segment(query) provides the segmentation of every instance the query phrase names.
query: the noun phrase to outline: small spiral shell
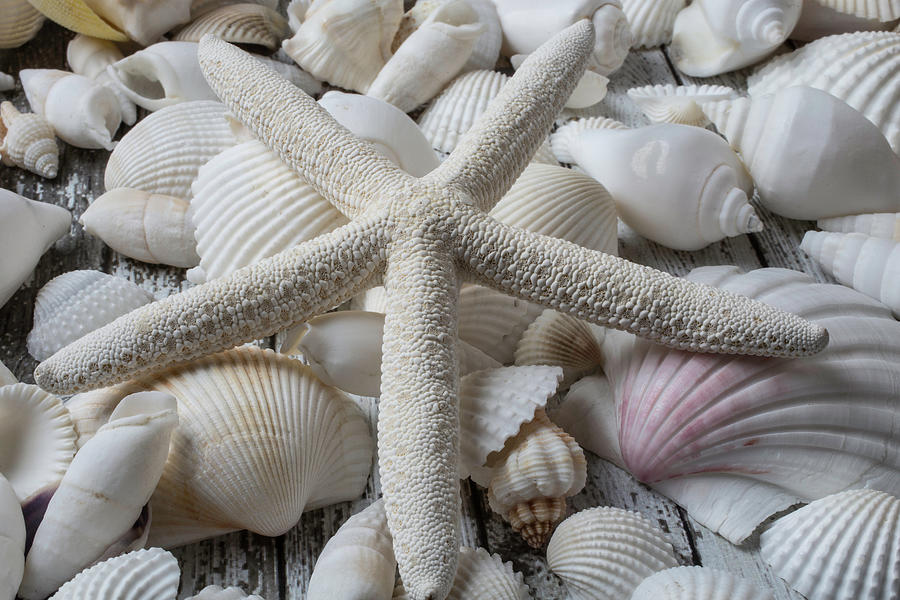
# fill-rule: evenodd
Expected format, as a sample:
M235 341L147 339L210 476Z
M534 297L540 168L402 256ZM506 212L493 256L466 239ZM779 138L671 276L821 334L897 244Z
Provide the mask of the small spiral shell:
M0 157L12 164L47 178L53 178L57 175L59 163L58 148L53 130L44 118L34 113L20 113L11 102L6 101L0 104L0 119L2 123L0 130Z

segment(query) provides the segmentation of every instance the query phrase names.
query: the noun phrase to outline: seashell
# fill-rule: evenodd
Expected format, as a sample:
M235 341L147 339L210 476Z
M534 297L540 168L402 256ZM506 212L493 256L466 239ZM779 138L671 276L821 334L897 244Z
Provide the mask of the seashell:
M575 109L583 109L594 105L603 100L607 93L607 86L609 79L592 71L585 71L566 103L564 108Z
M672 123L704 127L710 122L698 103L726 99L733 99L738 97L737 91L729 87L717 85L697 85L677 86L670 84L659 84L629 89L627 94L640 108L643 113L654 123Z
M809 41L832 35L862 31L888 31L897 25L896 21L883 22L877 19L868 19L837 11L824 5L817 0L804 0L803 7L799 21L791 33L790 38L794 40Z
M85 0L88 4L99 16L142 46L148 46L160 40L161 36L178 25L186 23L190 20L191 0L155 0L151 2L135 2L131 0Z
M40 29L43 24L45 17L26 0L0 0L0 12L3 16L0 26L0 49L19 47L33 38Z
M853 15L867 19L877 19L881 21L892 21L900 18L900 4L895 0L880 0L876 2L872 2L867 0L816 0L821 4L836 11Z
M531 162L547 164L554 166L560 166L551 149L548 138L541 144L533 157Z
M219 100L203 76L197 57L197 43L192 42L173 41L156 43L125 58L109 66L107 70L116 85L132 102L150 111L155 111L184 101Z
M482 548L460 547L457 572L446 600L467 600L475 598L482 600L526 600L531 598L530 591L521 574L514 571L512 562L504 562L498 554L490 554ZM397 583L391 600L410 600L401 582Z
M550 137L557 156L565 155L611 192L621 219L644 237L674 249L697 250L726 237L762 230L762 224L747 199L752 186L740 161L721 138L701 128L670 124L662 124L636 129L586 129L576 133L569 132L567 124Z
M17 380L14 374L0 361L0 387L12 384L17 383Z
M509 364L513 362L515 349L521 336L534 319L544 311L543 307L478 285L462 285L459 297L459 320L458 331L459 339L470 344L502 364Z
M14 78L10 75L2 72L0 72L0 91L7 91L11 90L15 88L15 82Z
M67 46L67 61L73 72L91 79L108 88L116 95L119 104L122 120L126 125L133 125L136 120L136 106L113 82L106 68L124 57L122 53L116 45L109 41L78 34L70 40Z
M32 5L48 18L69 30L93 37L120 42L128 41L126 34L112 26L102 18L83 0L28 0Z
M248 596L239 587L230 587L223 589L221 586L211 585L205 587L197 594L186 599L189 600L264 600L261 596L253 594Z
M615 119L600 117L591 117L589 118L581 118L569 121L563 126L558 128L556 132L550 136L551 149L555 157L559 162L572 164L576 159L570 149L570 145L574 146L578 138L583 132L598 129L629 130L630 128Z
M79 449L96 434L100 427L107 423L113 411L121 400L128 393L123 393L117 386L109 387L76 394L64 404L77 436L75 444Z
M195 18L222 7L223 6L247 2L248 0L193 0L191 7L191 18ZM254 3L264 6L273 10L278 10L278 4L277 0L249 0ZM312 0L297 0L304 2L308 5Z
M284 41L282 47L301 67L318 79L327 81L333 85L360 92L365 92L391 56L390 46L403 14L403 4L401 0L318 0L305 15L305 19L292 38Z
M562 386L567 387L591 371L597 369L601 361L601 351L600 346L605 336L605 329L551 309L546 309L526 330L518 343L515 354L515 365L552 365L562 367L564 375Z
M877 127L842 101L822 91L808 87L790 87L775 94L715 102L701 105L704 111L743 159L757 187L761 202L772 211L791 218L816 219L868 212L900 212L900 156L894 153Z
M291 0L286 8L288 23L291 30L294 34L299 29L312 2L312 0Z
M772 567L775 573L810 600L846 600L866 598L891 598L900 593L900 548L896 542L900 533L900 500L890 494L868 489L841 492L818 500L778 520L761 535L760 554Z
M96 436L79 450L50 501L26 558L25 572L19 593L25 600L44 598L86 567L102 556L107 547L130 529L150 497L162 473L172 434L179 422L174 398L167 394L153 392L133 394L123 399L113 412L108 423L99 429Z
M49 600L80 600L89 598L97 600L168 600L176 597L181 572L176 559L172 554L160 548L151 548L138 550L106 560L83 571L59 589Z
M634 39L631 47L636 48L644 47L651 48L671 42L674 23L678 12L684 8L687 0L622 0L622 9L626 16Z
M496 64L498 60L502 43L502 30L496 8L491 0L465 0L471 9L477 14L478 20L484 27L483 31L477 40L468 59L462 68L462 72L478 70L492 70Z
M306 600L330 600L336 598L344 600L375 600L390 599L393 591L396 567L391 534L389 530L382 500L378 500L362 511L350 517L326 544L318 558L307 588Z
M195 283L202 283L231 273L345 224L348 220L261 142L249 141L227 149L200 168L192 188L191 217L195 228L196 250L200 258L199 266L188 271L188 279Z
M847 233L858 232L873 237L900 241L900 213L873 213L821 219L816 224L821 230Z
M237 142L224 117L225 107L219 102L202 101L183 103L163 109L144 118L121 139L107 162L104 183L107 190L118 188L134 188L153 193L187 199L191 197L191 183L198 176L199 168L216 155Z
M754 72L747 80L749 93L753 96L773 94L787 87L804 85L820 89L847 103L880 128L896 153L900 153L900 105L895 101L900 93L900 32L862 32L823 38L794 51L775 58Z
M651 574L677 565L671 545L657 528L653 527L647 519L638 513L611 507L599 507L579 512L563 521L557 528L547 547L547 562L551 570L565 582L571 600L593 600L599 598L628 598L641 581Z
M476 42L486 27L478 22L478 16L464 0L450 0L441 4L431 12L425 22L409 36L385 64L366 90L366 94L393 104L404 112L410 112L436 95L460 70L471 55Z
M54 69L23 69L18 73L32 110L44 117L59 138L75 147L112 150L114 146L112 139L121 123L121 111L119 101L112 90L83 76Z
M393 105L373 97L334 91L329 91L318 101L339 123L359 137L372 143L378 151L413 176L420 177L428 173L440 164L428 141L414 121L402 111Z
M39 361L43 361L60 349L84 335L109 323L136 308L152 301L154 296L128 280L92 270L78 270L65 273L54 278L39 291L35 301L34 324L27 337L28 352Z
M625 469L617 437L616 422L616 407L613 391L607 378L601 374L595 374L583 378L573 384L562 403L551 414L553 421L572 435L583 448Z
M803 0L696 0L678 13L674 25L670 54L676 67L685 74L697 77L713 76L750 65L770 54L786 40L799 19Z
M631 600L774 600L773 594L767 591L763 591L731 573L706 567L688 566L684 567L676 567L655 573L643 581L634 591Z
M900 242L886 239L870 237L860 233L844 233L810 231L805 234L800 246L801 250L817 261L828 274L833 276L838 282L851 287L862 293L879 300L893 311L894 315L900 318Z
M680 352L609 332L603 345L605 371L615 390L619 442L625 467L634 475L678 503L695 519L736 544L750 535L758 524L777 511L843 490L867 486L893 493L900 493L900 458L890 438L898 420L897 398L900 391L900 325L885 307L858 292L838 285L817 284L803 273L781 269L762 269L742 275L736 268L710 267L693 270L688 279L737 292L817 322L829 330L830 342L824 351L801 362Z
M91 203L79 220L86 232L101 239L114 250L134 259L153 264L164 264L179 267L192 267L199 263L194 236L194 227L187 215L189 204L184 199L126 188L118 188L105 193Z
M0 307L6 302L29 276L45 251L58 239L68 233L72 215L65 209L58 206L31 200L5 189L0 189ZM0 114L5 110L6 103L0 106Z
M280 47L282 40L291 36L287 20L276 11L262 5L250 3L242 3L225 6L207 13L178 30L172 39L176 41L199 42L201 37L208 33L232 43L261 45L274 51Z
M0 472L7 477L20 501L24 502L41 490L59 483L76 453L75 431L66 409L58 398L33 385L22 383L14 383L0 387L0 430L3 434L0 457Z
M0 156L4 163L18 166L46 178L54 178L58 170L58 148L53 130L42 116L32 113L20 113L11 102L5 101L0 104L0 119L3 123L0 127Z
M321 83L311 75L302 70L293 64L270 58L253 53L253 57L275 71L281 76L300 88L306 93L312 96L320 94L323 88ZM281 56L284 51L280 51L272 56Z
M24 569L26 532L22 510L17 497L12 487L5 477L0 472L0 598L7 600L13 600L19 587Z

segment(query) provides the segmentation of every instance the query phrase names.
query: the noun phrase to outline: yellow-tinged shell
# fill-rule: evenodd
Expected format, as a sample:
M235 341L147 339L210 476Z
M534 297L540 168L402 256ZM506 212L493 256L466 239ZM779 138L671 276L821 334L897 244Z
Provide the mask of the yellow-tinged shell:
M0 48L15 48L27 42L35 36L43 24L45 17L26 0L0 0Z
M5 101L0 104L0 157L6 163L20 167L46 178L54 178L58 171L59 153L54 132L46 119L34 113L20 113L11 102Z
M265 6L251 3L242 3L222 7L205 14L178 30L172 39L178 41L188 41L199 42L201 37L208 33L232 43L260 45L275 51L290 33L287 21L277 12Z
M128 41L127 35L106 22L82 0L28 0L32 5L47 17L67 29L93 37L121 42Z

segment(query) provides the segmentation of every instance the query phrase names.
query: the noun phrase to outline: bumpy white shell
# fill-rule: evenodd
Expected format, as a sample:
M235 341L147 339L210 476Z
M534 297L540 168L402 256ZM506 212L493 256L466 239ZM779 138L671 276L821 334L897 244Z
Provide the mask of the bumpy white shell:
M24 571L26 533L23 513L17 497L12 487L2 473L0 473L0 597L4 600L14 600Z
M153 300L153 295L130 281L93 270L80 270L62 274L48 282L39 292L35 301L34 324L26 339L29 353L39 361L46 359L58 350L88 333Z
M31 200L0 187L0 307L6 302L29 276L45 251L58 239L68 232L71 221L71 214L65 209L58 206Z
M223 588L220 586L212 585L204 588L197 594L186 599L189 600L264 600L261 596L253 594L248 596L239 587L233 587Z
M176 558L170 553L160 548L151 548L139 550L109 559L86 569L60 588L58 592L52 596L51 600L173 600L177 592L181 573Z
M622 0L622 8L627 18L634 39L632 47L653 47L668 43L672 37L675 19L679 11L683 9L686 4L686 0Z
M515 365L552 365L562 367L564 373L563 386L567 387L587 373L598 368L601 362L601 343L605 336L605 329L548 308L525 331L517 346L515 356Z
M643 581L633 593L630 600L773 600L774 596L771 592L761 590L731 573L706 567L688 566L690 567L677 567L656 573Z
M106 68L124 57L120 49L112 42L79 34L70 40L67 46L67 61L73 72L91 79L113 91L117 98L120 109L122 121L128 125L133 125L136 120L136 105L114 84Z
M126 0L89 0L89 6L96 11L98 15L118 29L126 33L128 37L143 46L147 46L159 40L161 36L175 27L190 20L190 9L192 0L155 0L151 2L137 2Z
M59 164L58 149L53 129L42 116L32 113L20 113L11 102L5 101L0 104L0 157L4 164L17 166L26 169L43 177L52 178L56 176Z
M498 554L490 554L482 548L461 547L457 571L451 590L447 596L447 600L527 600L532 597L522 575L514 571L512 562L504 562ZM393 600L409 600L408 594L399 582L392 597Z
M104 183L107 190L126 187L187 199L191 193L191 183L197 176L200 167L213 157L237 142L224 116L226 108L221 103L208 101L182 103L156 112L143 119L121 139L109 159L105 173Z
M659 84L629 89L627 94L653 123L670 123L699 126L705 126L710 122L697 103L738 97L737 91L729 87L717 85L696 85L678 86L670 84Z
M26 0L0 0L0 43L0 49L19 47L34 37L43 24L45 17Z
M770 564L777 575L810 600L879 600L897 597L900 593L900 503L897 497L874 490L864 489L844 492L820 499L778 520L761 535L760 554Z
M184 199L127 188L118 188L107 192L94 200L79 220L86 232L98 237L117 252L146 263L171 265L178 267L192 267L199 263L194 236L194 227L187 215L189 203Z
M897 21L881 21L877 19L868 19L850 14L840 12L828 7L816 0L804 0L803 8L800 19L791 34L791 40L812 41L826 36L861 31L889 31L897 25Z
M671 545L659 530L640 514L622 509L610 507L599 507L582 511L568 518L558 526L547 547L547 561L550 569L564 581L573 600L595 600L599 598L627 598L644 578L658 571L677 565Z
M604 344L604 370L615 388L619 442L625 466L634 475L685 507L692 517L737 544L770 515L793 505L848 489L870 487L900 494L900 457L892 437L900 420L900 325L885 307L848 287L815 283L808 275L784 269L762 269L743 274L732 266L695 269L687 278L751 297L817 322L829 331L830 341L825 351L801 361L687 353L636 340L633 336L608 332ZM715 485L715 497L708 492Z
M877 19L881 21L891 21L900 18L900 3L896 0L816 0L820 3L837 11L868 19Z
M816 224L822 230L846 233L858 232L873 237L900 241L900 213L871 213L824 219L820 219Z
M282 40L290 36L290 30L287 21L276 11L262 5L250 3L243 3L225 6L205 14L178 30L172 39L176 41L199 42L203 35L208 33L231 43L260 45L275 50L281 46Z

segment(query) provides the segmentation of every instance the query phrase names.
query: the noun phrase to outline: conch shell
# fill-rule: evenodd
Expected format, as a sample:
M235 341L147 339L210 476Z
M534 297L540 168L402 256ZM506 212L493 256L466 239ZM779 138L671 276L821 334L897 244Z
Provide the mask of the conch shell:
M45 17L26 0L0 0L0 13L3 17L0 21L0 49L19 47L33 38L44 23Z
M54 131L44 117L33 113L20 113L11 102L3 101L0 105L0 157L4 164L18 166L46 178L54 178L57 174L59 163L59 153Z

